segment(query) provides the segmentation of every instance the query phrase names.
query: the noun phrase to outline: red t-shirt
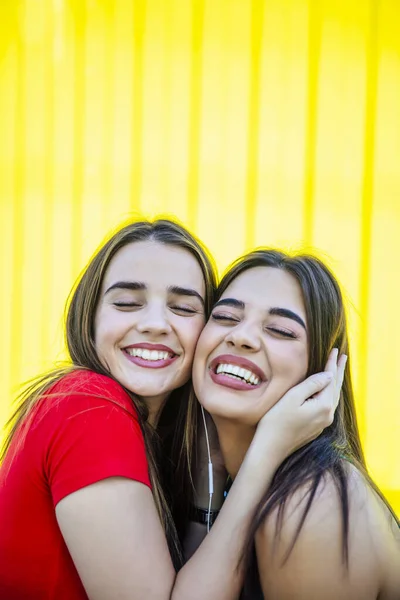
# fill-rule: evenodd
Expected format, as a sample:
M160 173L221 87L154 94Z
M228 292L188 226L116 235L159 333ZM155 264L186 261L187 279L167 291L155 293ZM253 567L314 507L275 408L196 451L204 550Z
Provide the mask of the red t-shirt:
M120 476L139 481L150 486L144 442L133 403L122 387L108 377L81 370L67 375L52 387L50 396L44 397L36 407L22 447L12 456L19 433L15 437L9 452L0 470L0 599L5 600L88 600L58 526L54 508L61 499L79 489L111 476Z

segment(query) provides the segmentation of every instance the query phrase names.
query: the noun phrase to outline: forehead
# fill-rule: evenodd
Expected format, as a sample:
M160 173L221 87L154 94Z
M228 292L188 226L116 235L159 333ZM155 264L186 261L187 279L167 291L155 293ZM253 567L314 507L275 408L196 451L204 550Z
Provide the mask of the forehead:
M281 307L291 309L305 314L305 310L303 298L300 286L296 279L292 275L281 269L261 266L252 268L238 275L225 290L220 299L230 297L243 301L246 305L267 309L273 307Z
M156 285L160 287L169 286L191 287L203 295L205 291L205 284L201 268L195 257L186 249L153 241L132 242L119 250L111 260L104 278L103 287L107 287L118 281L137 281L142 282L149 286Z

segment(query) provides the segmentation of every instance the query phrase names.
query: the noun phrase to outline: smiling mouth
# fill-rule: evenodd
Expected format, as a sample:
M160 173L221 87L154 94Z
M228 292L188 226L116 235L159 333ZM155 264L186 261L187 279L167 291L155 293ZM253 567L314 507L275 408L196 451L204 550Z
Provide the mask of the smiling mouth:
M254 373L251 370L245 369L236 365L228 363L219 363L214 370L214 374L228 377L231 379L245 383L251 386L257 386L260 382L260 378Z
M128 360L132 363L140 367L158 369L167 367L173 363L178 357L172 350L164 346L162 346L157 349L152 349L148 347L141 347L136 345L122 348L122 351Z
M165 360L173 358L175 355L172 353L165 351L152 350L141 348L126 348L125 350L130 356L134 357L138 357L144 360L154 361Z

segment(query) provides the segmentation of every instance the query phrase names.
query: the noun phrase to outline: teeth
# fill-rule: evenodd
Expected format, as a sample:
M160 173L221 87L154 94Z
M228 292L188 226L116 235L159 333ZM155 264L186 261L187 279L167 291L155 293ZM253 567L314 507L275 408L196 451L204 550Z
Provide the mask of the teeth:
M236 365L230 364L224 364L222 363L217 366L216 372L217 374L222 373L233 376L233 377L243 379L249 383L253 385L258 385L260 381L260 378L249 370L244 369Z
M128 348L127 350L128 354L135 357L139 357L145 360L153 361L160 360L166 360L170 356L168 352L162 351L158 351L139 348Z

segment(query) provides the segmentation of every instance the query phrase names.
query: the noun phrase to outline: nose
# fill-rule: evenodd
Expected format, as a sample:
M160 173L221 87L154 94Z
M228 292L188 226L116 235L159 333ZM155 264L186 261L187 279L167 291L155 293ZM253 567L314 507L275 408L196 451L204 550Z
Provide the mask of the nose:
M260 349L260 336L256 327L251 325L248 323L242 323L235 326L234 328L230 330L226 338L226 341L229 346L256 352Z
M141 311L140 318L136 324L136 328L140 333L150 335L154 337L170 333L172 329L167 317L166 307L159 305L153 304L147 306L145 310Z

